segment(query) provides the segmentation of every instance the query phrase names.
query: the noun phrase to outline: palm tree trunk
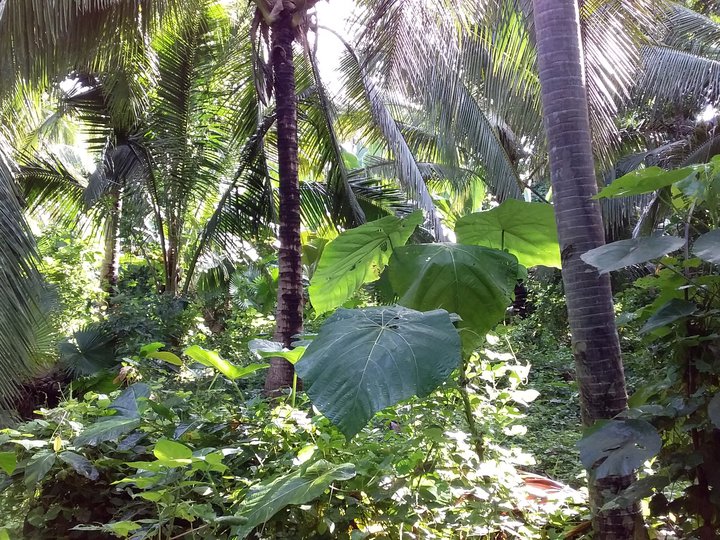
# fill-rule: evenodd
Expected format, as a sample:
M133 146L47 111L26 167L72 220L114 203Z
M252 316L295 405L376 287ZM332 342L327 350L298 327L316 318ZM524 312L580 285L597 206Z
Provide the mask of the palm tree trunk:
M110 192L110 213L107 220L106 225L104 248L104 254L101 273L101 287L106 294L110 303L117 292L119 272L120 238L119 229L122 210L122 188L119 182L115 182Z
M578 6L577 0L534 0L534 15L545 127L547 135L553 194L562 258L562 272L572 338L572 345L580 391L581 411L584 425L589 426L598 420L612 418L628 406L619 340L615 324L609 276L601 276L579 258L582 253L604 244L604 230L599 205L591 199L597 190L591 139ZM590 497L594 515L595 539L632 540L639 514L637 506L597 513L602 504L633 481L633 475L590 481Z
M292 45L294 40L294 32L291 13L284 9L272 24L271 31L272 47L271 58L274 74L274 87L277 117L280 209L279 220L279 276L275 339L289 347L295 334L303 331L303 289L301 264L300 217L300 195L298 173L297 113L295 90L295 74ZM291 386L295 369L290 363L280 358L272 358L265 384L265 392L271 395L277 393L278 389Z
M173 221L169 220L168 227L167 245L166 266L166 274L165 293L175 296L177 296L180 277L179 263L180 239L181 234Z

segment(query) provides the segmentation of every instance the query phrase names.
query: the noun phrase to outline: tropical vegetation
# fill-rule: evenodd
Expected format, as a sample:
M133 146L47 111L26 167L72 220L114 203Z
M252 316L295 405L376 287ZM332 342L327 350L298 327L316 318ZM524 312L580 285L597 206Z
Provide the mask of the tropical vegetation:
M302 0L147 0L35 2L1 0L0 16L0 369L0 540L7 538L599 538L717 538L720 532L720 354L720 134L720 17L713 2L576 0L357 0L353 2Z

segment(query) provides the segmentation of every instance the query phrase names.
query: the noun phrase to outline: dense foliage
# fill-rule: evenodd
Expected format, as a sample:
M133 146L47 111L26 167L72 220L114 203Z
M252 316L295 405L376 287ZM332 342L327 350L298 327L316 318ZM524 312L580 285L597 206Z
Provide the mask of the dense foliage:
M254 0L248 4L207 0L70 0L52 3L0 0L0 493L0 539L454 538L541 539L622 538L609 530L634 530L636 538L713 540L720 529L720 149L716 127L720 102L720 23L713 2L528 0L357 0L346 32L324 26L328 11L314 0ZM550 129L551 105L579 103L554 93L541 43L564 49L580 79L582 133ZM576 47L543 30L542 7L566 16ZM592 292L586 305L569 305L583 282ZM588 321L585 309L605 305L604 320ZM580 140L587 148L558 154L557 147ZM334 71L323 64L334 45L339 53ZM613 344L592 342L593 334L613 337ZM584 188L574 167L585 164ZM597 248L574 249L591 237Z

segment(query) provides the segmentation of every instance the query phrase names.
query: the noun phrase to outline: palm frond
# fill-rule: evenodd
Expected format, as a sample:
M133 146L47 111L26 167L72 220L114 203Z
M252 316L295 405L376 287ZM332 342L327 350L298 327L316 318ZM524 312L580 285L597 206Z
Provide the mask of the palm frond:
M24 198L31 213L43 213L53 221L67 228L75 228L80 222L85 208L84 199L85 181L77 176L76 172L72 170L56 155L48 152L45 157L39 156L25 156L22 160L20 169L17 175L17 179L23 191Z
M364 168L359 170L350 172L349 181L357 199L363 210L367 220L371 221L379 219L388 215L407 215L415 208L407 200L405 194L392 184L376 178L367 178Z
M584 0L582 8L582 26L590 120L596 157L602 169L611 166L617 158L621 150L622 141L617 122L619 111L630 99L636 84L641 66L641 48L646 42L644 30L654 22L642 0L630 3L616 3L603 0Z
M661 45L645 47L642 54L644 68L638 87L639 99L653 104L657 107L661 107L667 103L681 104L691 110L699 110L709 102L716 102L720 97L720 60L715 59Z
M31 81L43 89L56 78L61 78L74 69L88 69L94 72L114 69L138 60L137 53L146 49L145 37L162 22L176 13L179 2L175 0L132 0L120 2L108 2L104 0L61 0L57 2L6 2L0 22L0 73L3 83L0 87L0 94L10 91L17 80Z
M10 158L10 148L0 134L0 289L4 298L0 305L0 365L4 375L0 379L0 406L7 407L17 392L18 385L25 379L32 375L37 367L34 360L37 347L35 330L43 319L40 305L41 281L35 265L36 252L33 237L24 218L15 186L16 167Z
M536 146L542 131L537 77L534 72L535 53L524 25L524 15L513 3L487 1L473 4L477 9L469 16L441 2L390 2L392 9L383 13L378 9L362 43L369 71L393 92L417 104L424 115L423 129L436 135L437 161L450 166L458 165L458 151L465 153L466 166L484 168L486 181L501 199L521 196L521 187L516 164L526 146Z
M667 33L661 40L667 46L705 57L720 60L720 25L713 19L694 10L684 6L677 2L670 2L666 8L666 21Z
M424 211L437 239L443 239L442 225L437 215L431 196L419 170L414 156L402 134L396 122L385 105L382 94L365 70L360 60L350 45L343 40L346 50L343 63L346 85L353 86L348 93L356 95L355 105L366 110L377 128L382 134L395 160L398 174L397 179L410 198L416 202L417 207Z
M257 128L255 135L247 141L240 153L239 165L232 179L223 187L223 191L212 212L202 229L191 253L185 288L187 290L198 261L210 244L215 243L223 250L227 250L236 243L237 239L250 238L259 231L261 227L270 222L274 213L274 203L272 187L269 177L264 149L265 137L275 121L275 115L270 115L265 118Z
M59 366L73 376L90 376L117 365L117 360L115 356L115 336L104 323L91 323L75 331L72 336L59 344L60 359Z
M711 135L706 141L691 150L680 165L682 167L690 165L709 162L711 158L720 153L720 135Z
M315 98L310 104L315 106L305 112L306 118L311 121L302 124L311 129L303 129L300 140L302 152L314 158L314 170L326 172L325 182L327 191L332 197L331 217L338 223L348 227L356 226L365 222L365 216L348 181L348 173L336 126L338 122L337 112L323 83L314 53L310 51L309 60L316 88Z

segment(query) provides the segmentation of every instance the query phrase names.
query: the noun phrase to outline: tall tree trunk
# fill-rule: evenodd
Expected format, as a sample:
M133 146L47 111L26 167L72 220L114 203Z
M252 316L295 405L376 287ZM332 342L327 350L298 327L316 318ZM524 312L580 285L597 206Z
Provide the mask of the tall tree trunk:
M279 276L275 339L289 348L294 335L303 331L303 290L301 260L300 220L300 195L298 173L297 111L295 92L295 74L292 45L294 40L294 30L292 26L292 13L284 9L272 24L271 31L272 46L271 57L274 74L274 88L277 116L280 214L279 219ZM292 384L294 369L290 363L280 358L272 358L265 384L265 392L271 395Z
M107 220L106 224L104 248L104 255L101 270L101 284L103 291L107 294L107 299L110 303L117 292L119 272L120 238L119 229L122 210L122 185L118 182L114 182L110 192L110 214Z
M174 296L178 294L180 278L180 240L182 233L182 226L177 218L174 217L167 220L168 225L166 263L165 292Z
M553 194L562 258L562 272L572 338L572 346L580 392L581 409L583 424L590 427L596 420L612 418L627 407L627 397L619 341L616 328L609 277L600 275L581 260L580 254L604 244L604 230L599 206L591 198L597 191L593 156L577 0L534 0L534 13L545 128L547 135ZM590 481L590 497L594 515L595 539L632 540L639 515L637 506L603 512L596 511L602 504L632 482L633 475Z

